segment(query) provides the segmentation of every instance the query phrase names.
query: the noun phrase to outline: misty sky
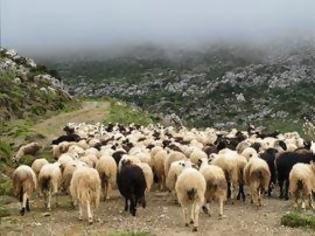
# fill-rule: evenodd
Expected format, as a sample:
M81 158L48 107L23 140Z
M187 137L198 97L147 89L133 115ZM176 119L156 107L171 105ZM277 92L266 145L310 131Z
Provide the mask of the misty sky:
M300 34L315 34L315 0L188 0L77 0L2 0L1 15L2 42L5 47L14 48L21 52L30 53L47 53L57 50L74 50L85 48L109 47L115 45L125 45L144 42L181 45L194 44L223 39L262 40L283 35Z

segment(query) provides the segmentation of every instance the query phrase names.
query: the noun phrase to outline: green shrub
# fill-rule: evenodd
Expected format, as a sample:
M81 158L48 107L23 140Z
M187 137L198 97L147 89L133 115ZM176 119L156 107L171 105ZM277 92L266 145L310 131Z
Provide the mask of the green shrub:
M0 206L0 218L3 217L10 216L11 215L9 210Z
M133 123L143 125L147 125L151 123L153 123L153 121L151 117L147 112L143 111L138 108L132 107L123 102L111 101L111 106L108 114L105 119L105 123L115 123L128 124Z
M1 179L0 182L0 196L3 195L12 195L13 191L12 180L10 179Z
M281 217L281 224L286 226L293 227L302 227L311 228L315 230L315 215L306 215L296 212L290 212L292 213L288 213Z

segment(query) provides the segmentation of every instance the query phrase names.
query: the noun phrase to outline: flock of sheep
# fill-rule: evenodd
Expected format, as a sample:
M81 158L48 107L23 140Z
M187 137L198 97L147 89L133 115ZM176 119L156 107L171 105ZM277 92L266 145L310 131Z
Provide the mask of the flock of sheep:
M313 162L315 158L315 144L304 140L295 132L281 134L276 132L267 134L250 125L247 131L238 131L234 129L228 132L207 128L203 130L168 127L150 125L146 127L132 124L127 126L118 124L110 124L106 126L99 124L69 124L64 128L65 134L52 141L52 153L57 162L51 163L44 159L36 159L31 166L21 165L14 172L12 176L15 194L21 201L21 215L30 210L29 200L33 193L38 187L40 196L44 197L47 209L51 209L51 201L53 197L56 201L60 192L69 193L72 199L73 205L79 207L79 220L83 218L83 210L86 210L89 223L94 222L91 207L98 207L101 198L105 200L111 197L111 190L117 188L125 200L125 211L129 211L132 215L136 215L137 203L146 208L145 194L152 190L153 183L157 185L155 189L162 191L168 190L181 205L185 226L193 225L193 231L197 231L199 214L201 208L206 214L210 214L210 204L213 200L219 204L219 217L224 217L223 208L226 201L245 200L246 196L244 190L248 190L252 202L258 207L262 207L262 198L266 195L271 195L276 183L279 184L280 198L289 199L289 191L294 197L296 206L304 208L307 200L309 206L313 208L312 192L315 182L315 166ZM14 158L17 162L26 154L32 154L39 150L39 144L31 143L20 148ZM188 211L191 206L190 217Z

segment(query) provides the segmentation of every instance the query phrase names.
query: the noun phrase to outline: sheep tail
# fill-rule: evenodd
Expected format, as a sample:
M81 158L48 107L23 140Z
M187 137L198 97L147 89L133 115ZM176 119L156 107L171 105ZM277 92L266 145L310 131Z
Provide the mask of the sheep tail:
M101 186L103 190L105 188L108 181L108 178L105 173L101 173L100 176L101 182Z
M187 195L189 200L193 200L194 199L197 192L197 191L195 188L191 188L191 189L187 191Z
M304 184L303 185L303 180L299 179L297 181L297 190L303 190Z
M266 191L269 185L270 179L270 175L268 171L264 169L261 169L256 172L256 175L260 183L261 187L262 190Z
M50 182L51 177L49 176L45 177L42 178L40 183L40 187L42 191L46 190L47 191L49 190Z

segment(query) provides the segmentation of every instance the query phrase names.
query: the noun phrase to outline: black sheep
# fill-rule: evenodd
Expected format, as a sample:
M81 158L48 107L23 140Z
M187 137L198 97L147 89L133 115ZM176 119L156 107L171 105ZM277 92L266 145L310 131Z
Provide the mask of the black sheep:
M136 214L136 208L138 203L142 204L142 207L145 208L146 206L145 195L146 183L143 171L139 166L133 165L129 163L123 163L122 167L118 174L117 179L117 183L119 191L125 199L125 211L128 211L128 207L130 212L134 217Z
M126 152L122 151L117 151L113 153L112 156L114 159L118 167L118 165L123 155L128 154Z
M315 158L314 153L305 151L303 152L285 152L281 154L280 154L278 158L276 158L276 164L278 176L278 181L280 189L280 198L285 198L285 201L289 199L288 195L289 181L289 174L293 166L297 163L310 163L310 161L315 161ZM285 192L283 192L283 185L285 181Z
M268 165L271 175L271 177L268 189L268 195L270 198L272 190L273 187L276 183L276 170L275 163L276 155L278 152L279 151L273 148L268 148L264 153L260 154L260 158L266 161Z
M77 142L81 140L80 136L76 134L71 134L67 135L63 135L52 141L52 145L58 145L60 143L64 141L73 142Z

